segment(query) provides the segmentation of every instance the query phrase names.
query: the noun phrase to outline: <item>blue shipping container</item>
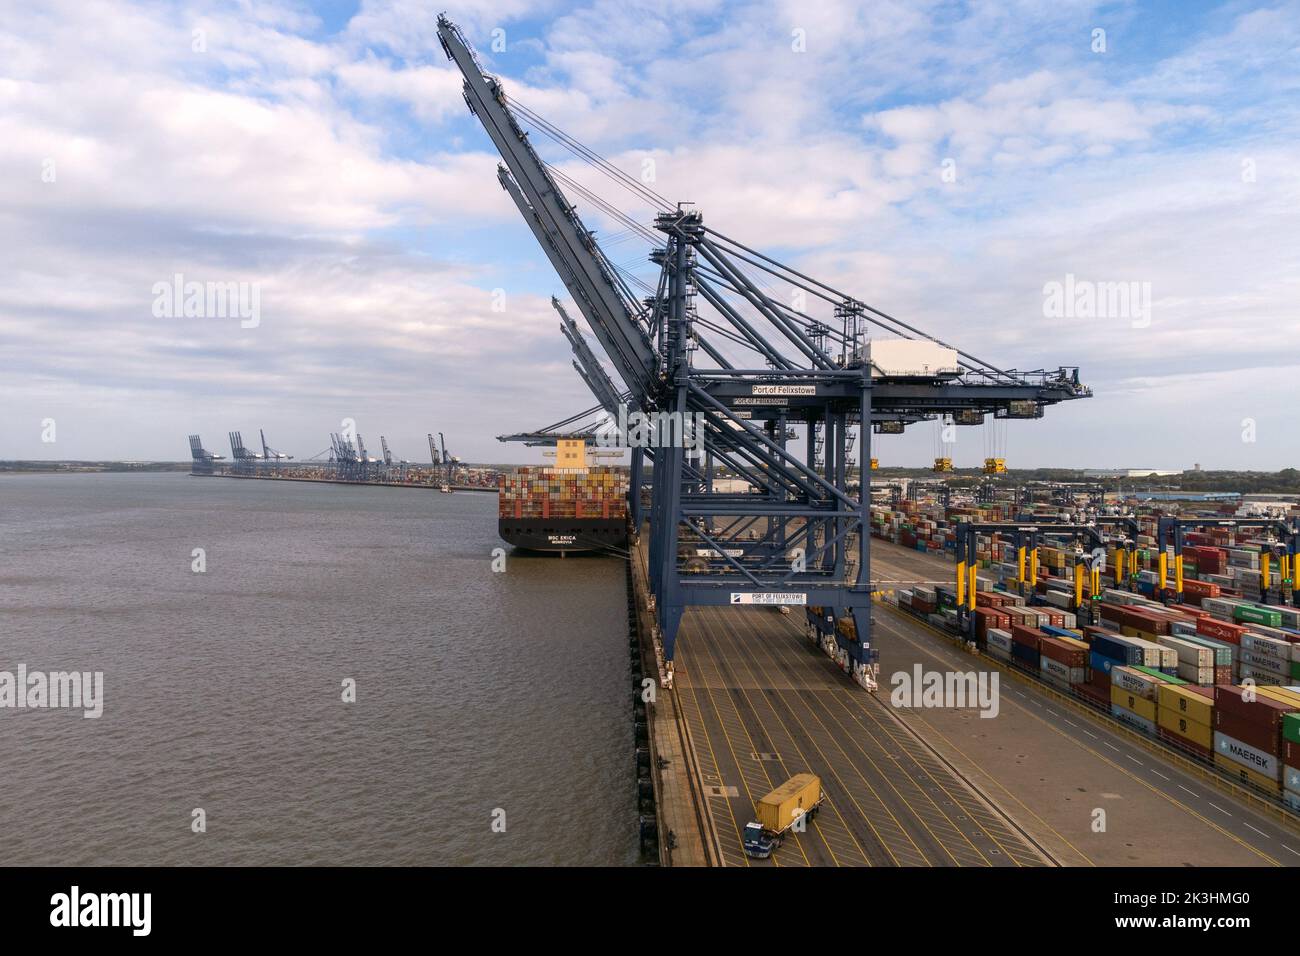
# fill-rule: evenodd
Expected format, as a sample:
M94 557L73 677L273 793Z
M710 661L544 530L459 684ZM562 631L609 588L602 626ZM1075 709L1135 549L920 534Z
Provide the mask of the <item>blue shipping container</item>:
M1042 625L1040 629L1050 635L1061 637L1065 637L1077 640L1080 639L1079 635L1063 628L1056 627L1049 625Z
M1123 666L1123 661L1116 660L1105 656L1093 650L1090 655L1090 666L1093 671L1102 671L1109 674L1113 666Z
M1131 664L1140 663L1142 659L1142 649L1127 642L1123 638L1103 635L1097 635L1092 644L1093 651L1125 664Z
M1013 642L1012 649L1013 656L1035 667L1039 667L1039 653L1035 647L1017 642Z

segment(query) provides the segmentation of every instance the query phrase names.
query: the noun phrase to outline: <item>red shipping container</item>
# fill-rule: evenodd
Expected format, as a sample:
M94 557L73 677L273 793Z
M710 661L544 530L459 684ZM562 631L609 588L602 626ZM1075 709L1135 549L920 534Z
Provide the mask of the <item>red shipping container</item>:
M1005 630L1011 628L1009 616L995 609L977 606L975 610L976 632L980 638L985 638L989 628Z
M1222 733L1256 749L1278 756L1281 742L1280 725L1275 729L1269 727L1268 723L1246 719L1234 713L1224 712L1216 706L1214 713L1214 731Z
M1300 744L1283 738L1282 743L1282 747L1281 758L1284 765L1290 766L1296 768L1300 768Z
M1111 702L1109 686L1101 689L1094 684L1088 683L1087 684L1075 685L1073 689L1081 695L1109 710Z
M1232 665L1221 665L1215 667L1214 678L1215 685L1227 685L1232 683L1233 678L1232 669Z
M1184 595L1189 598L1194 597L1198 600L1205 597L1216 598L1221 596L1221 590L1218 584L1191 579L1184 579Z
M1299 709L1253 691L1254 701L1244 699L1244 688L1234 685L1219 685L1214 688L1216 723L1219 716L1226 714L1264 729L1270 737L1277 737L1280 733L1282 715ZM1225 729L1223 733L1231 733Z
M1040 643L1047 635L1037 628L1026 627L1020 624L1011 624L1010 632L1014 642L1033 647L1037 649Z
M1207 617L1197 622L1197 633L1203 636L1230 643L1239 646L1241 635L1247 631L1245 627Z
M1108 614L1103 610L1103 618L1120 622L1120 626L1128 626L1144 632L1160 635L1168 635L1168 618L1157 613L1146 612L1130 606L1117 606Z
M1043 657L1049 658L1071 668L1087 666L1087 652L1081 648L1074 647L1052 636L1046 636L1041 639L1039 647L1040 653Z

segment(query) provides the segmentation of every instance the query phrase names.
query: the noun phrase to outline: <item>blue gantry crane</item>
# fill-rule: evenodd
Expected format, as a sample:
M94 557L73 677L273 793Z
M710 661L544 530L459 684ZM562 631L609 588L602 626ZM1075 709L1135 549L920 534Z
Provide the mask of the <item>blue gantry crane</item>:
M689 605L801 606L833 633L861 680L876 660L870 627L869 478L850 491L849 436L855 434L861 462L871 461L871 434L957 412L1025 419L1041 417L1046 406L1091 395L1074 368L1020 372L998 368L716 230L690 204L673 204L507 95L500 81L484 69L456 24L440 15L437 30L443 49L464 76L464 99L503 159L497 177L535 236L622 384L613 391L657 426L631 445L634 491L647 454L654 460L649 521L649 574L664 655L670 666L682 615ZM561 185L648 242L659 277L640 300L583 222ZM657 211L651 230L537 155L522 123L547 137ZM768 291L776 280L832 313L824 322ZM707 464L718 463L758 492L715 491ZM800 455L790 445L791 425L801 424L807 446ZM604 406L603 389L580 359L588 386Z

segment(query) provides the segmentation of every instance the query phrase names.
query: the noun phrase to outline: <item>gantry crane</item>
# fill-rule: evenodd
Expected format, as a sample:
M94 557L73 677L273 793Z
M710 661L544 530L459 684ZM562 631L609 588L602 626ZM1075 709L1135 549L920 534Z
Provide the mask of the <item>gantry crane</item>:
M223 460L223 456L211 453L204 449L199 434L188 435L189 443L192 455L192 474L202 474L209 475L213 473L215 461Z
M658 627L669 669L684 609L696 605L814 606L847 625L834 630L858 677L876 660L870 628L869 481L849 492L847 435L856 430L861 461L871 460L871 434L879 416L902 423L963 411L1003 418L1039 418L1046 406L1091 395L1073 367L1027 373L1000 369L711 228L698 210L668 201L507 96L501 82L482 68L458 27L440 15L437 30L443 49L463 74L465 100L504 160L497 174L608 358L632 407L669 422L702 424L702 454L749 482L760 494L717 493L700 475L700 448L678 441L655 447L649 530L649 569ZM638 301L567 198L561 182L650 243L659 275L651 296ZM540 158L520 120L552 138L658 211L651 231ZM821 322L761 287L756 273L788 285L832 309L835 323ZM920 371L881 359L883 340L910 342L942 360ZM802 459L788 448L789 425L804 424L807 447ZM682 540L697 542L687 570L677 547ZM856 572L850 580L847 570L850 541L857 551ZM633 472L638 473L647 449L632 448ZM817 431L822 435L824 467L816 468Z

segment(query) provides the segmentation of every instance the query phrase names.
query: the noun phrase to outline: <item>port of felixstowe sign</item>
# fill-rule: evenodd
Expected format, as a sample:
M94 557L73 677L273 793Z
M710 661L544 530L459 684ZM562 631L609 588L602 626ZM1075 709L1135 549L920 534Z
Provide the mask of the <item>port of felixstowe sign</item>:
M762 605L766 606L785 605L807 605L807 593L785 592L730 592L730 603L734 605Z

